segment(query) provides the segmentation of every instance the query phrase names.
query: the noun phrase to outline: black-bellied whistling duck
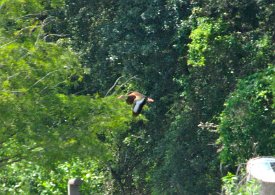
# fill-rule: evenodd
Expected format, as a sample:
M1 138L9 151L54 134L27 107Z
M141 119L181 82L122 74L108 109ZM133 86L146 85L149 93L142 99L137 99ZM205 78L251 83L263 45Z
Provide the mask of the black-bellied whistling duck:
M141 113L143 106L147 103L151 103L155 101L153 99L142 94L136 91L133 92L131 92L126 95L122 95L117 98L122 99L126 99L126 103L129 104L133 104L133 108L132 110L133 116L137 116Z

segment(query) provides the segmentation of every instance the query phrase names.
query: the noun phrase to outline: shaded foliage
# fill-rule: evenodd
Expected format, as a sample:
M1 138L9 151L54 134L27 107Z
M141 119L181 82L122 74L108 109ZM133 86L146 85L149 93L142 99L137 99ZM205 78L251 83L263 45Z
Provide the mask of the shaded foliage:
M99 167L106 176L107 180L99 180L101 186L96 190L118 194L214 194L221 190L221 178L227 170L220 170L220 163L234 171L236 165L244 162L252 156L265 155L274 155L274 120L274 78L274 24L274 2L267 0L219 1L215 0L199 1L167 0L149 1L145 0L91 1L86 0L76 1L69 0L61 1L17 1L1 1L0 12L5 14L0 16L1 52L1 96L0 110L8 114L1 116L1 140L4 144L0 148L3 155L9 159L8 164L17 159L13 154L22 154L32 150L31 155L24 155L25 159L42 156L62 166L62 161L72 154L81 159L77 164L85 167L96 158L103 162ZM113 97L119 93L126 93L132 90L137 90L154 98L156 102L143 110L144 116L130 119L130 108ZM64 192L61 187L54 187L53 191ZM224 187L230 188L230 177Z
M272 80L274 77L274 68L270 68L262 72L260 72L250 76L246 79L239 82L235 91L230 96L226 102L226 106L220 117L221 122L219 127L220 137L219 142L222 146L220 155L222 162L231 164L232 165L237 165L244 162L250 158L260 155L265 156L274 155L275 134L273 118L274 120L274 110L272 86Z
M188 193L204 194L218 191L219 183L215 178L219 178L218 154L214 152L219 148L215 144L218 135L212 132L215 128L202 129L197 125L208 122L219 124L218 116L224 108L224 103L230 93L235 89L237 81L261 70L267 68L269 63L273 63L272 45L273 33L267 22L272 20L272 10L265 8L274 6L270 1L231 1L152 1L125 1L121 0L108 4L102 0L91 4L84 1L77 4L68 2L69 10L68 14L72 25L76 23L82 26L72 30L72 36L76 41L76 48L84 58L87 67L92 69L90 78L104 78L105 84L94 80L95 89L102 93L119 77L124 76L118 83L118 90L128 90L137 89L154 97L157 101L147 113L148 123L134 123L125 135L126 139L131 141L126 144L122 141L120 145L119 157L113 166L118 184L118 191L126 193ZM90 39L82 44L95 48L92 50L80 46L82 42L81 36ZM96 14L95 6L100 7L101 14ZM134 140L131 135L141 137ZM126 78L130 78L129 83L125 84ZM96 15L89 16L92 12ZM93 27L91 33L89 27Z

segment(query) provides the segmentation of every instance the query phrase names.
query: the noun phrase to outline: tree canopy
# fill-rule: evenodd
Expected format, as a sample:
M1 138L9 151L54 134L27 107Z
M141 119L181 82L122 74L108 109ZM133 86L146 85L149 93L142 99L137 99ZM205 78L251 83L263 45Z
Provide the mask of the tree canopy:
M80 177L84 182L82 189L83 194L97 193L112 194L212 194L217 193L235 178L230 172L234 173L239 165L246 162L250 158L263 155L275 156L274 99L275 86L274 75L274 32L275 4L268 0L243 0L239 1L219 0L194 1L190 0L120 0L116 1L98 0L91 1L85 0L0 0L0 169L0 187L7 193L52 194L66 194L66 181L71 177ZM154 103L144 108L142 115L134 118L131 114L131 107L116 98L119 94L123 94L136 90L155 99Z

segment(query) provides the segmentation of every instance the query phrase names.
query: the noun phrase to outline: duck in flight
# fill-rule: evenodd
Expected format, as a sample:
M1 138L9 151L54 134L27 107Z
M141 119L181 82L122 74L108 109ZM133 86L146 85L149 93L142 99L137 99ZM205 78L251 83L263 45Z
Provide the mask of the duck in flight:
M152 98L148 97L136 91L132 92L131 92L126 95L122 95L117 98L121 99L125 99L127 104L133 104L133 106L132 110L133 116L137 116L141 113L143 106L147 103L151 103L155 101Z

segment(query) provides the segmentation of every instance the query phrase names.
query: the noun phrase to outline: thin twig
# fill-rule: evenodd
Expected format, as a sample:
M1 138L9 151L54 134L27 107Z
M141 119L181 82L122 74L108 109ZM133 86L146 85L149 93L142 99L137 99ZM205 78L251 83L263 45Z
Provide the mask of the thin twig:
M67 34L49 34L45 36L44 36L43 40L46 41L47 38L50 37L62 37L60 38L66 37L69 35Z
M5 44L0 46L0 49L12 43L17 41L17 39L14 40L9 42Z
M138 79L136 74L135 76L134 76L130 78L118 87L117 91L125 85L130 81L133 79Z
M111 88L109 89L105 95L105 98L109 93L116 85L120 79L124 77L125 76L120 76L115 82Z
M44 11L32 14L28 14L23 16L18 17L17 20L22 19L29 17L34 17L41 16L43 14L47 14L48 12L48 10L46 10Z
M66 82L66 80L62 81L51 87L47 86L43 88L40 92L41 93L45 91L45 90L49 88L52 89L56 88L57 86L61 84Z
M55 72L59 71L61 70L55 70L53 71L52 71L48 73L43 77L36 82L30 87L29 87L28 91L29 90L40 82L44 79L50 75Z
M26 91L21 91L23 90L19 91L21 90L0 90L2 92L7 92L16 94L17 93L24 93Z

